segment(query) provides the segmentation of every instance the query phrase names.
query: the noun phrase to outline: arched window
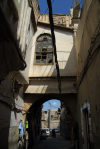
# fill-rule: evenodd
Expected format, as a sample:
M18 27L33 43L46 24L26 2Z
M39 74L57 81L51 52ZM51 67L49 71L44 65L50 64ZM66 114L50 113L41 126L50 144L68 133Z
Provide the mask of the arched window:
M42 34L44 35L40 35L37 39L36 48L35 60L35 64L52 64L53 62L53 50L52 41L52 37L48 34Z

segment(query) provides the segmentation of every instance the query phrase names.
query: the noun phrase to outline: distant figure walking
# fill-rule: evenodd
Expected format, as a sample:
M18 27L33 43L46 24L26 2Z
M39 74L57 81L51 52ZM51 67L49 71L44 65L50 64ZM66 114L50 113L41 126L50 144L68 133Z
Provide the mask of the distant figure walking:
M55 130L54 128L52 131L52 137L54 137L55 139L56 135Z

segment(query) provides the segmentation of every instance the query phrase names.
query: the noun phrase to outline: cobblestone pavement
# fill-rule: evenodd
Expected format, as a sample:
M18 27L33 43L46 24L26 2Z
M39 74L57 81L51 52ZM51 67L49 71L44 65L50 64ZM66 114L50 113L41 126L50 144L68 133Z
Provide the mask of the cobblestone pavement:
M66 141L65 139L60 136L61 135L57 133L56 136L56 138L51 138L53 137L48 138L45 140L40 141L37 146L30 148L33 149L70 149L70 141Z

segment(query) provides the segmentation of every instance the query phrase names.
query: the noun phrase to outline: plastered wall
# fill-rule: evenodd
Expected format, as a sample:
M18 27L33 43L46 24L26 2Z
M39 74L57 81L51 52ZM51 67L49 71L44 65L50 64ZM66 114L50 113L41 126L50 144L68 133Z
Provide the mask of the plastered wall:
M73 42L73 33L69 33L71 32L57 30L55 29L56 46L57 50L57 55L60 71L60 75L63 76L76 76L77 71L76 68L76 59L75 50ZM38 27L37 33L36 33L34 37L32 50L31 61L29 77L44 77L55 76L57 75L56 71L55 64L49 65L40 65L42 66L36 65L34 64L35 54L35 46L36 40L39 35L44 33L48 33L51 34L51 32L49 28L45 28L45 26L43 27Z
M99 149L100 147L100 142L99 144L100 136L100 124L99 126L100 121L98 118L100 115L100 100L99 102L100 94L99 88L100 86L100 78L99 76L100 72L99 68L100 64L100 50L99 52L100 46L99 48L100 42L100 38L93 34L97 34L97 32L96 30L99 24L100 16L100 2L99 0L95 1L96 0L87 1L89 0L84 0L82 13L77 32L75 42L76 53L77 61L77 67L78 73L77 71L78 76L77 78L77 82L79 81L81 76L80 74L83 72L89 52L88 52L91 46L93 51L97 50L96 51L94 55L91 59L89 63L89 65L85 74L78 88L78 96L77 113L79 125L79 140L80 148L84 148L84 144L82 141L82 136L81 117L81 109L85 103L89 103L90 105L91 114L92 128L92 133L89 135L93 137L92 138L92 140L90 136L90 141L94 149ZM92 43L92 37L95 37L95 40L94 45L90 43ZM99 29L98 32L99 34Z

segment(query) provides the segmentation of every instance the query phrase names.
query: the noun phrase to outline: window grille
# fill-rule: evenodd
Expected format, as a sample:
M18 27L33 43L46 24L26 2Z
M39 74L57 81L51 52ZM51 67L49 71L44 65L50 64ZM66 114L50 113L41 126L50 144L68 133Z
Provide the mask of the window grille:
M35 64L52 64L53 62L53 50L52 41L52 37L49 35L46 34L39 36L37 40L36 47L35 62Z

